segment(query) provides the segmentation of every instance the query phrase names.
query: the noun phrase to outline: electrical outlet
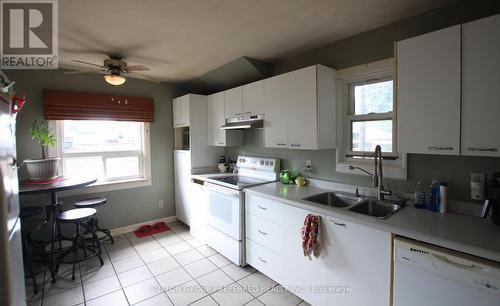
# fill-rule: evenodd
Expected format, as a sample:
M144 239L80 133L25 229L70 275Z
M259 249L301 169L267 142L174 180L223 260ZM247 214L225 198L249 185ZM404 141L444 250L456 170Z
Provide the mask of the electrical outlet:
M158 207L161 208L165 207L164 206L164 201L160 200L158 203Z
M305 170L308 171L312 171L312 160L306 160L305 163Z
M471 183L470 181L471 187L471 199L478 200L484 200L485 196L485 174L483 173L471 173Z

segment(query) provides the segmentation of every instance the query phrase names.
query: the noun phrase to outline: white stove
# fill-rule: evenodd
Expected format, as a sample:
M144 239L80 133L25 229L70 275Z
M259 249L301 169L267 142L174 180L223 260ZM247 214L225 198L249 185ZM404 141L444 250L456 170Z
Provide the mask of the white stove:
M197 175L197 178L204 178L204 188L208 191L207 244L235 263L242 266L246 264L245 257L245 230L244 217L245 213L244 198L244 189L250 187L276 181L278 178L280 166L279 159L262 158L258 157L239 156L237 162L238 174L217 174Z

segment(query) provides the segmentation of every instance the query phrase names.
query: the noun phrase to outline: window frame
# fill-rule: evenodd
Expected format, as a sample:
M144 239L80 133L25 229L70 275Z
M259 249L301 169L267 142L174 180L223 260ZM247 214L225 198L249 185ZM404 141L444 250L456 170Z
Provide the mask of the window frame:
M395 130L396 128L394 117L394 109L395 99L393 95L393 110L389 112L379 113L372 113L357 115L354 114L355 110L355 100L354 89L356 85L364 85L377 83L392 80L393 82L393 89L395 88L394 84L395 84L394 76L390 70L374 72L368 75L346 80L344 83L345 88L344 90L348 96L345 100L346 105L345 120L346 124L344 128L346 136L345 152L346 156L355 157L366 158L374 156L374 152L362 151L352 151L352 145L353 141L352 136L352 126L353 122L381 121L382 120L391 120L392 124L392 152L381 152L384 159L397 159Z
M139 157L139 175L126 177L112 178L107 178L104 180L100 180L95 183L78 190L64 191L66 195L101 192L124 189L143 187L152 185L151 172L150 130L150 126L148 122L144 122L142 125L140 150L111 151L95 152L69 153L63 153L63 146L64 133L63 124L63 120L48 120L50 130L55 131L58 141L55 147L49 147L49 155L59 157L64 160L64 156L73 157L103 156L103 170L106 174L106 159L112 157ZM59 173L65 174L64 162L59 162Z
M351 95L349 85L353 84L357 84L376 79L392 78L393 82L393 91L394 89L393 102L392 120L393 128L393 153L382 153L384 160L384 173L385 177L403 180L407 180L407 158L406 153L397 153L397 97L396 93L397 87L394 58L390 58L361 65L338 70L336 76L337 122L337 138L336 161L336 172L360 175L366 175L355 170L350 170L349 165L360 167L368 171L373 172L374 163L373 159L374 153L370 152L354 152L355 154L350 150L351 146L351 122L348 117L351 110L354 97ZM383 114L375 114L373 115L356 115L376 118L383 118Z

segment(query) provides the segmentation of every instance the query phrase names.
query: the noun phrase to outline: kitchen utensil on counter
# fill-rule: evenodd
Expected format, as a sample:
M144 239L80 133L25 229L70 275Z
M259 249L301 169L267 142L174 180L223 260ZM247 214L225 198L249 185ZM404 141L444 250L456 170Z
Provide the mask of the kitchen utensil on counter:
M224 163L219 163L217 167L219 173L226 173L228 169L227 165Z

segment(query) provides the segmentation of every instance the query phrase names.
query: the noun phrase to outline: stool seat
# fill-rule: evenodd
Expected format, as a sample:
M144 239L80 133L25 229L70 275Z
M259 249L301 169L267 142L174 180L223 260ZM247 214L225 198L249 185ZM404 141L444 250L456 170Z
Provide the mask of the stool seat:
M107 202L107 199L103 197L99 197L95 198L90 198L85 200L79 201L74 204L76 208L92 208L97 207L103 205Z
M57 216L58 221L62 223L78 223L84 221L89 218L94 216L96 214L97 210L93 208L76 208L78 209L74 209L68 210L63 212Z
M24 220L36 217L40 215L44 212L44 208L40 206L31 206L29 207L22 207L20 210L19 218L22 220Z

